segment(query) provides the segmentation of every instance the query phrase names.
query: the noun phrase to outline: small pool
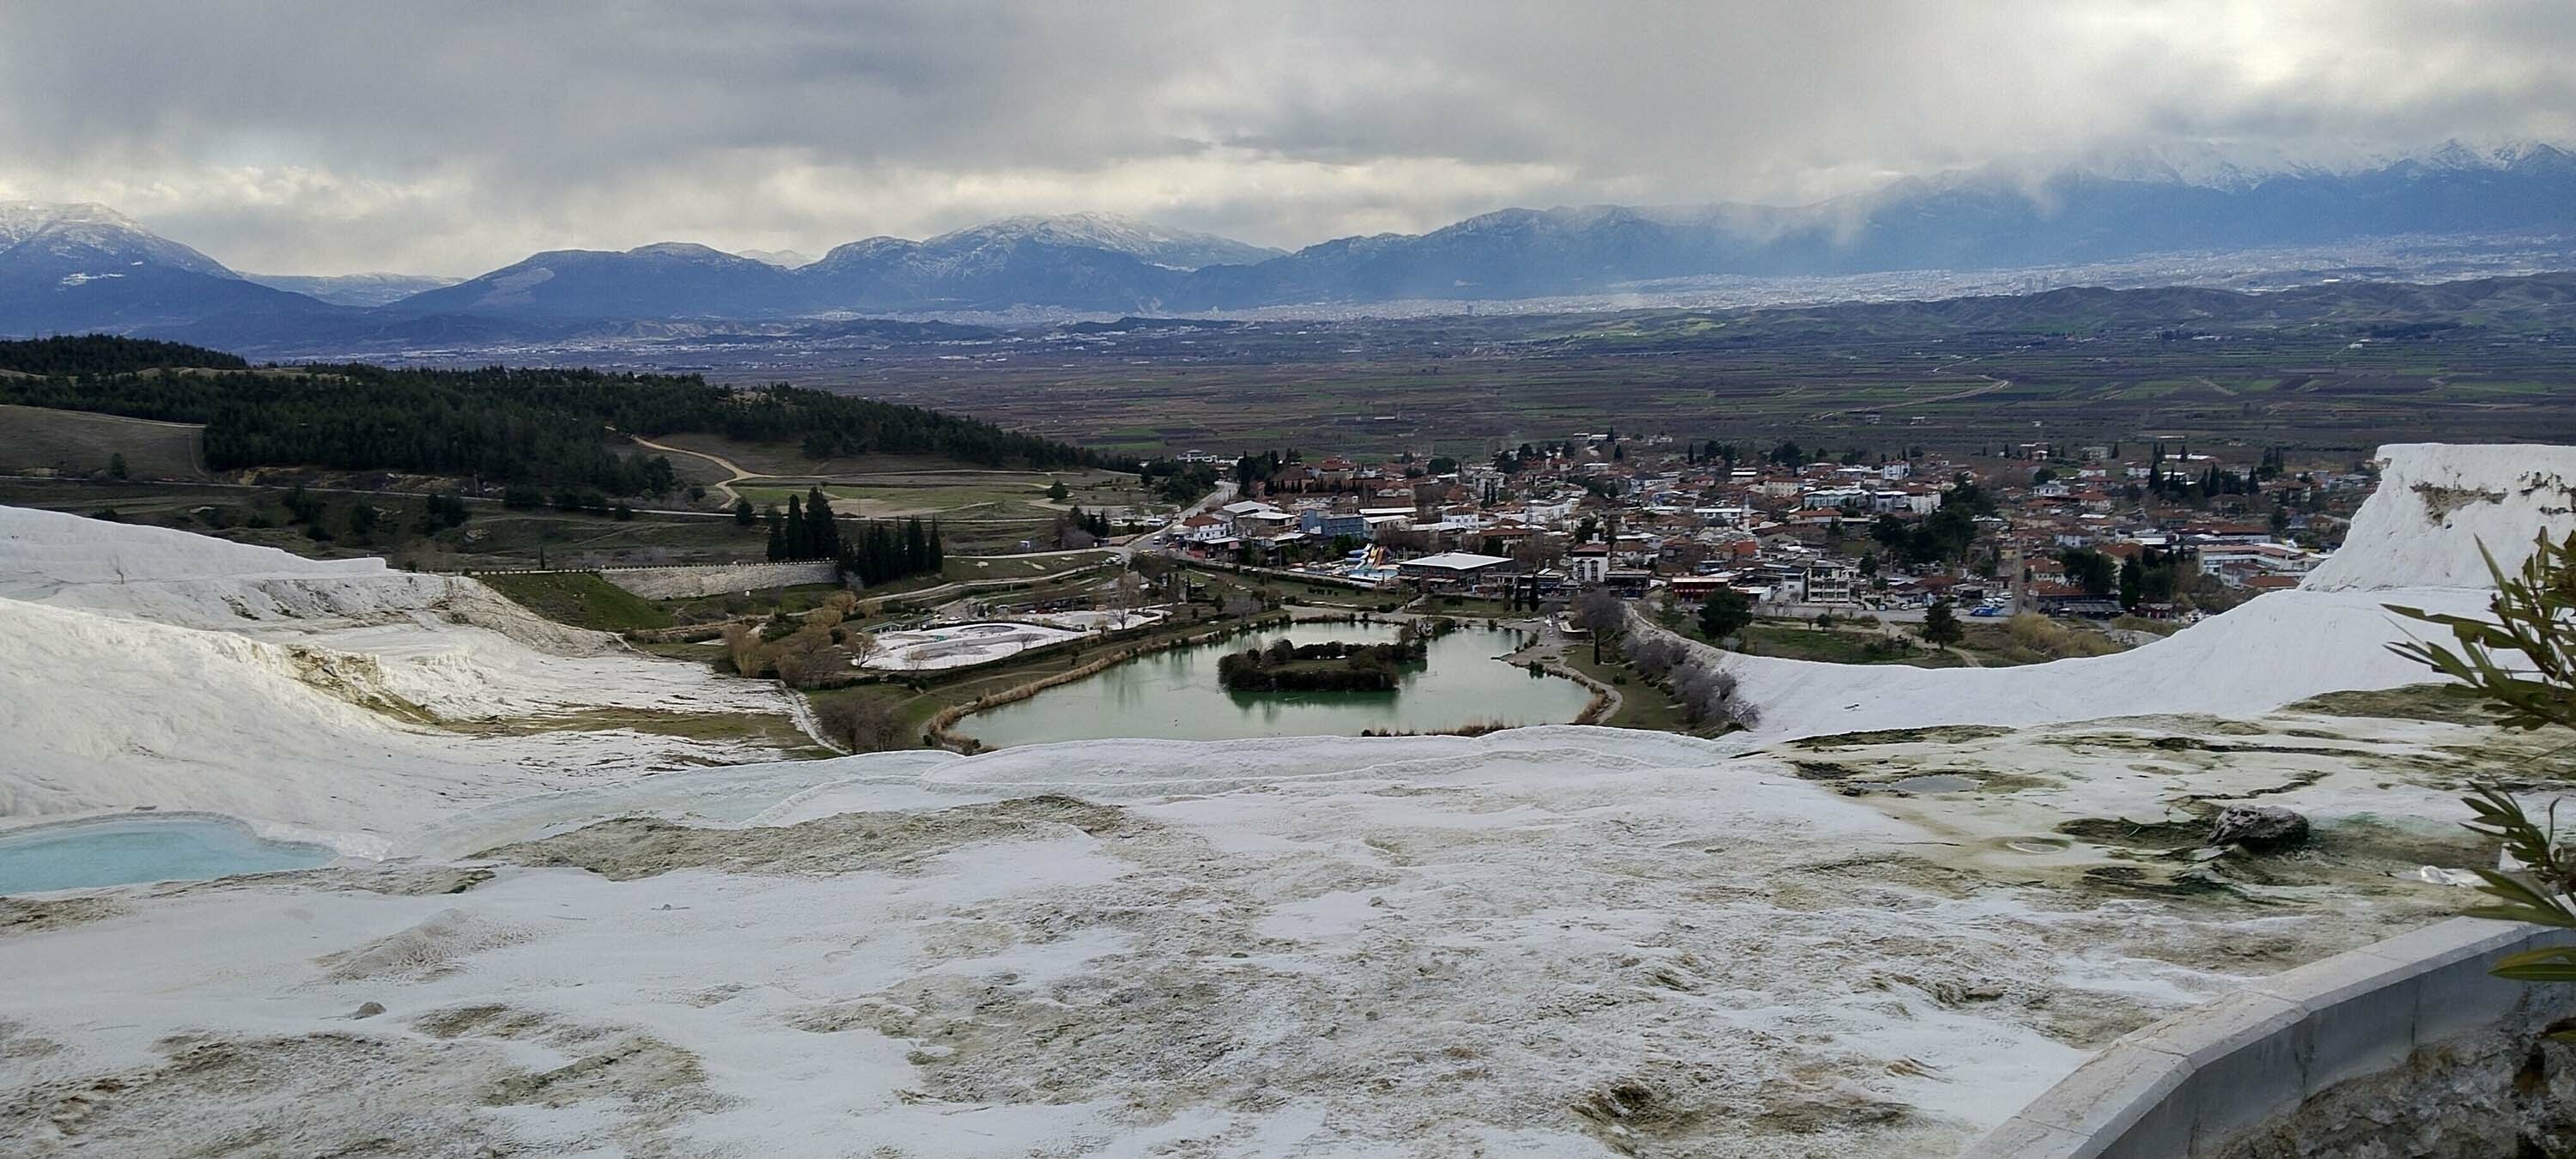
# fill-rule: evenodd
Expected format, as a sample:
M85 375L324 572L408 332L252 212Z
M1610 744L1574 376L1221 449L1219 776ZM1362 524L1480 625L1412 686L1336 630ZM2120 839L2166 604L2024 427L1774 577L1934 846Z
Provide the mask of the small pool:
M7 894L173 880L199 880L238 874L315 867L330 862L338 855L326 846L266 841L239 824L208 817L132 818L48 826L0 837L0 894Z

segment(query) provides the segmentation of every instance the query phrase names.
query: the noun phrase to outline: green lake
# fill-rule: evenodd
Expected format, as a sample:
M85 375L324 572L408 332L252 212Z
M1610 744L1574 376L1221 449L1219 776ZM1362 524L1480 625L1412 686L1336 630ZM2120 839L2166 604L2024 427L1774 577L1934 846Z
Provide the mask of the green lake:
M1398 629L1384 624L1301 624L1217 643L1158 652L962 719L954 730L995 747L1073 740L1138 737L1199 740L1312 735L1359 735L1363 730L1433 732L1491 719L1521 725L1568 723L1588 704L1592 693L1568 679L1537 675L1495 659L1521 647L1525 633L1467 624L1429 644L1427 663L1394 692L1228 692L1217 683L1217 662L1221 656L1284 638L1294 643L1393 643Z

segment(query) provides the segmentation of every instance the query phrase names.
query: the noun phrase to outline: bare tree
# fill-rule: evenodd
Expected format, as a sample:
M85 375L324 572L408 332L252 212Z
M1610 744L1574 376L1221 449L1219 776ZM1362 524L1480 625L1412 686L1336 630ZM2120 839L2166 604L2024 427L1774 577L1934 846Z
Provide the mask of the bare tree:
M1602 589L1591 589L1577 595L1571 605L1577 626L1594 633L1615 632L1624 626L1626 618L1626 603L1613 593Z
M826 700L816 706L816 719L826 738L854 752L874 752L909 747L902 713L895 703L875 696L845 695Z
M882 651L882 645L877 636L871 632L852 630L844 633L841 638L841 646L848 651L855 667L864 667L868 661Z
M1149 590L1144 578L1131 571L1118 576L1112 595L1112 605L1119 612L1118 627L1127 627L1147 602Z
M1671 683L1687 719L1694 724L1714 722L1748 728L1758 722L1758 712L1754 706L1740 697L1738 676L1716 663L1704 659L1691 661L1674 673Z

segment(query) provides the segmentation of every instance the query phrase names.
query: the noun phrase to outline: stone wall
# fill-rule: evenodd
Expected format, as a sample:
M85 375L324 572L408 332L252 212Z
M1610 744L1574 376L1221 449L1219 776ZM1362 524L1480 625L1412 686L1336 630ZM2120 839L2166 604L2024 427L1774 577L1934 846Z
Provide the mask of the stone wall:
M2570 943L2567 931L2461 917L2295 969L2125 1036L1963 1153L1963 1159L2065 1159L2169 1157L2259 1159L2337 1155L2454 1157L2567 1153L2576 1052L2540 1038L2576 1012L2576 986L2533 986L2494 978L2488 971L2498 959L2518 951Z
M685 598L799 585L837 582L837 566L829 561L770 562L688 566L604 569L598 573L605 580L636 595L651 599Z

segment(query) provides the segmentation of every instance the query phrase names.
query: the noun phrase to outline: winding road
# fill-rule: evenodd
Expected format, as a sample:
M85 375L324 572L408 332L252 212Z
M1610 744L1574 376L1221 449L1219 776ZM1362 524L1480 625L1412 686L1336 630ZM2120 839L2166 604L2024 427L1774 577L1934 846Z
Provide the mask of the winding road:
M703 460L732 473L729 479L711 485L711 489L723 494L729 507L740 501L741 497L731 484L748 479L773 477L749 472L727 458L713 454L654 442L639 435L629 434L629 438L638 445L668 453L683 455Z

